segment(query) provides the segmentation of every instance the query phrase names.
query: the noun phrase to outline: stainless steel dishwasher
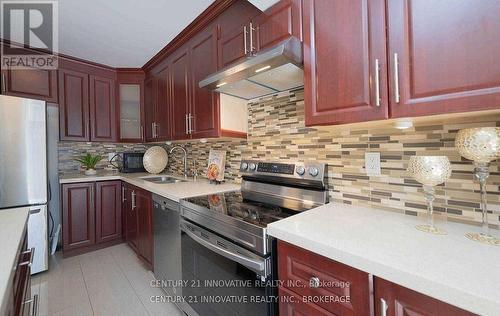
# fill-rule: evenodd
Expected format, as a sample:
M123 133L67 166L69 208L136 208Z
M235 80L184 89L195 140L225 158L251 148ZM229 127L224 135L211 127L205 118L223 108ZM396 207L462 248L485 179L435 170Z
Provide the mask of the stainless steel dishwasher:
M157 195L153 195L154 223L154 273L157 280L161 281L163 290L169 295L173 297L180 297L182 294L182 289L181 282L182 278L181 255L181 240L180 217L180 210L179 203Z

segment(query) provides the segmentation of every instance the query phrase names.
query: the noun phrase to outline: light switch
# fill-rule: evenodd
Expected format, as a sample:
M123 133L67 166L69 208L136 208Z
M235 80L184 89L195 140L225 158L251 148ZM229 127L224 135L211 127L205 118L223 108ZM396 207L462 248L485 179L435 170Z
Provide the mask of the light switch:
M381 174L381 170L380 153L376 152L369 152L365 153L365 169L367 174L370 175L379 175Z

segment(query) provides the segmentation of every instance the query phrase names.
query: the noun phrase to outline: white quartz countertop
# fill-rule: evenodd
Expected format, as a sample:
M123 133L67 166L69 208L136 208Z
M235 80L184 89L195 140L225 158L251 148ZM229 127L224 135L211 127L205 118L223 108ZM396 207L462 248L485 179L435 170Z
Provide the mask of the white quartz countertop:
M168 176L183 180L184 178L165 174L155 175L144 173L134 173L128 174L113 172L101 172L94 176L87 176L83 174L70 174L61 176L59 181L61 184L113 180L121 180L151 192L177 202L182 199L195 196L213 194L239 190L241 185L232 183L212 184L206 179L198 179L195 181L191 178L187 178L185 182L162 184L152 183L141 178L146 177Z
M471 241L464 236L464 232L479 231L479 227L451 222L443 224L449 235L440 236L424 233L413 228L418 223L423 223L423 219L396 213L374 209L332 203L302 213L268 225L268 233L274 237L408 288L480 315L500 315L500 247L486 245Z
M17 252L23 239L25 230L24 229L28 218L29 210L29 207L1 210L0 211L0 238L1 242L0 253L0 314L4 315L6 312L8 296L8 286L11 282L14 275L14 266L17 260Z

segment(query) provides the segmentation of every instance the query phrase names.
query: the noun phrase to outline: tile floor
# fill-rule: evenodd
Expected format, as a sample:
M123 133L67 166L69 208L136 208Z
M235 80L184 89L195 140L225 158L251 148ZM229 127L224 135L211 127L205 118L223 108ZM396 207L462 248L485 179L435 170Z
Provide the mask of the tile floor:
M49 271L33 276L32 281L32 294L39 294L40 305L39 310L39 316L59 315L70 316L76 315L81 316L94 315L98 316L127 315L156 315L179 316L184 315L171 303L150 303L151 296L164 295L162 289L150 287L150 281L154 279L152 273L146 270L133 251L125 243L112 247L74 257L63 259L60 252L51 258Z

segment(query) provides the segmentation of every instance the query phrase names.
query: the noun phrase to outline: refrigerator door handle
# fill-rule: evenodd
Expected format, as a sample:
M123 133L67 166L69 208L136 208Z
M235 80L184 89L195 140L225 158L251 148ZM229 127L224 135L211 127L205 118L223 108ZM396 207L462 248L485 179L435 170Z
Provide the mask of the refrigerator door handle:
M29 215L36 214L40 213L41 209L42 208L38 208L34 209L30 209L29 214Z

